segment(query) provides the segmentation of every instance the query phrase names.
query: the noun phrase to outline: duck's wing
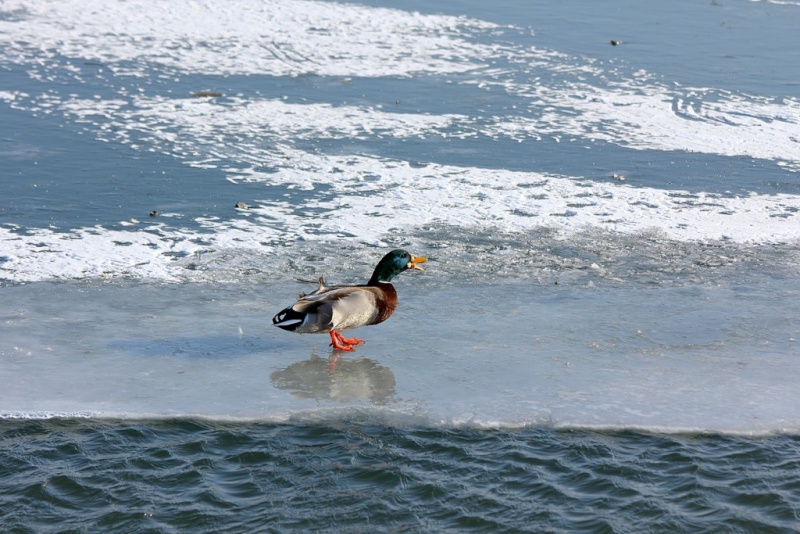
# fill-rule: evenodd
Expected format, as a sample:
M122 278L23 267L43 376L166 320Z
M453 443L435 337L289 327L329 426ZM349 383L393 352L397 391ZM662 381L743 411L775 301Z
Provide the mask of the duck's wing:
M302 297L297 302L278 313L273 319L273 324L281 328L301 333L327 332L332 329L339 330L347 330L370 324L378 317L377 295L374 288L365 286L337 286Z

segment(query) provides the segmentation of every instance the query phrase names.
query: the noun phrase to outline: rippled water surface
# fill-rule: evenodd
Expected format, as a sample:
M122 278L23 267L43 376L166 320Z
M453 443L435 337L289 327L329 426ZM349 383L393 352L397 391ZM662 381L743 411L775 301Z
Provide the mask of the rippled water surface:
M388 531L579 531L652 532L791 531L797 527L800 492L800 441L792 436L746 439L714 435L664 436L626 432L603 433L530 429L511 432L388 427L368 421L346 420L319 425L216 424L197 421L113 422L51 420L47 421L6 421L0 424L0 489L3 529L39 531L85 529L92 531L186 530L228 532L281 530Z

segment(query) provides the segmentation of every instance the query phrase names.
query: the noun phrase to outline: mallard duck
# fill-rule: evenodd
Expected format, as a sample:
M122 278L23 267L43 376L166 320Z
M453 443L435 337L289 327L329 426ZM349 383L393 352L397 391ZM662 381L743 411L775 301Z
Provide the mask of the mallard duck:
M301 294L296 303L282 310L273 317L273 325L285 330L301 333L329 333L331 338L331 346L342 351L354 351L353 346L365 343L360 339L343 337L340 332L354 329L363 326L378 324L389 318L396 308L398 300L396 290L390 282L395 276L409 269L423 271L419 264L427 262L426 258L413 256L405 250L397 249L386 254L377 265L369 281L364 285L346 285L326 287L323 278L319 278L319 287L309 295Z

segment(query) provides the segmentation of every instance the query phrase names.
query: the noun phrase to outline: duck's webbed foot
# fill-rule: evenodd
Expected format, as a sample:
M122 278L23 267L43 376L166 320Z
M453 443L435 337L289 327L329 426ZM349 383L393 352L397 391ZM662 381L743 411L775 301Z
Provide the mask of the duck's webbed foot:
M330 331L331 341L330 345L336 349L346 351L354 351L353 347L354 345L365 344L364 340L356 338L345 338L339 333L333 330Z

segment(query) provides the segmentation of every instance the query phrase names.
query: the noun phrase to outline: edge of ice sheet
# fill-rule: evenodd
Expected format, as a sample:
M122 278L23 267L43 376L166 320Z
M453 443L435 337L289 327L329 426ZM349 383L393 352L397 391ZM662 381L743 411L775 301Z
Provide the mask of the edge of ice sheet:
M706 435L713 434L755 438L782 435L795 435L800 431L800 427L783 422L773 425L763 425L757 428L739 428L735 426L717 425L703 427L633 424L588 424L526 419L517 421L502 421L469 417L455 417L447 419L411 413L401 410L378 407L350 407L320 408L305 410L292 410L272 415L212 415L200 413L170 414L115 412L87 410L81 411L0 411L0 420L47 420L56 419L79 420L92 420L108 422L123 421L163 421L190 420L222 424L337 424L343 422L359 422L386 425L390 427L418 427L487 430L553 429L559 431L615 432L628 431L658 435Z

